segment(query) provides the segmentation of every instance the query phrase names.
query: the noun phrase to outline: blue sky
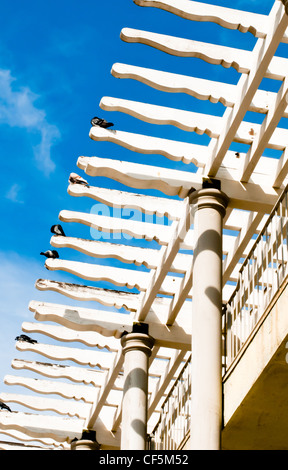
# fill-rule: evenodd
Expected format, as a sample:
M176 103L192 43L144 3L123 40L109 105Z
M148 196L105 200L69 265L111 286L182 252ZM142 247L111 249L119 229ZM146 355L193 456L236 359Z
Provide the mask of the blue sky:
M90 119L95 115L100 115L114 122L117 129L178 140L194 141L205 144L207 136L194 136L169 126L154 126L119 113L109 113L99 109L100 98L107 96L136 100L195 111L224 113L223 105L213 105L179 94L167 94L130 80L118 80L109 73L114 62L120 62L190 75L237 83L239 76L235 70L206 64L199 60L176 58L142 45L124 43L120 39L121 28L129 27L248 49L252 49L255 39L250 34L228 31L215 25L191 22L154 8L140 8L130 0L90 1L81 2L62 0L51 0L45 3L34 0L2 0L0 22L0 145L2 168L0 254L0 315L2 327L0 331L0 390L13 392L14 387L2 386L2 377L13 372L10 366L12 358L23 356L15 350L15 336L20 333L22 321L33 321L33 316L28 309L29 300L36 299L73 305L73 301L56 294L41 293L34 288L35 280L42 278L86 283L65 273L47 271L39 252L50 248L50 226L58 221L58 213L64 209L90 212L93 202L87 198L73 198L67 194L68 178L71 171L81 172L75 164L79 155L106 157L189 170L187 165L171 162L160 156L143 156L109 143L92 142L89 137ZM234 0L233 7L268 14L273 4L273 0ZM65 230L69 235L90 238L89 227L66 224ZM90 182L95 186L119 187L109 180L102 178ZM85 260L80 254L71 253L66 249L62 257ZM213 0L214 4L227 6L227 0Z

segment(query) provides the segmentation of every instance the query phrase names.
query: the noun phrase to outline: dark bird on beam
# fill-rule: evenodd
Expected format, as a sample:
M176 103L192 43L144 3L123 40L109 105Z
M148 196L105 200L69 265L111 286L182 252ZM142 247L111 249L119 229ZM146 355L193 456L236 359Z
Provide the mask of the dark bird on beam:
M0 401L0 409L10 411L8 412L12 412L8 405L7 406L4 402Z
M80 184L84 185L89 188L90 187L87 181L83 178L77 174L75 173L71 173L69 177L69 183L74 184Z
M35 340L26 335L22 334L21 335L16 337L15 340L18 341L29 342L27 343L36 344L37 342L37 340Z
M95 117L90 120L92 126L98 126L104 128L108 128L114 126L114 124L105 120L106 119L97 118L99 117Z
M48 250L44 252L40 252L40 255L44 255L45 257L55 259L55 258L59 258L59 255L57 251L55 250Z
M66 236L63 229L61 225L57 224L51 227L51 233L52 233L58 236L58 235L66 237L64 236Z

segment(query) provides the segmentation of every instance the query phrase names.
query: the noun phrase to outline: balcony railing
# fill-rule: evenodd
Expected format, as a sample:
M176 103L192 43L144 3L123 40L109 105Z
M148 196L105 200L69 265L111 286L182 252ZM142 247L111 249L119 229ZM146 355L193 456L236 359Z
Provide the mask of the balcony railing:
M288 185L278 200L240 269L237 285L223 312L223 330L224 334L223 369L223 375L246 345L260 324L265 315L272 300L279 290L287 274L288 244ZM150 438L150 448L154 450L172 450L179 449L187 436L190 426L191 378L191 356L190 356L168 395L163 403L159 420Z
M262 230L255 241L240 270L237 285L234 292L226 306L225 313L225 350L226 370L232 363L248 341L250 337L256 330L265 316L265 312L281 285L287 274L288 224L288 185L281 195L273 209Z
M153 432L150 437L150 450L175 450L181 448L181 446L190 429L190 419L191 411L190 407L191 389L191 356L190 356L180 373L173 386L162 405L159 421L155 427Z

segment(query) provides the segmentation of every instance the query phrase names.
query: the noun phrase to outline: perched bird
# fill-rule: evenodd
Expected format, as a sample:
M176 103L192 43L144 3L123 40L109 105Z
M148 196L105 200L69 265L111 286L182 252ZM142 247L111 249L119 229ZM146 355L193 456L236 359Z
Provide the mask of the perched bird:
M75 173L71 173L69 177L69 183L74 184L80 184L84 185L89 188L90 187L87 181L77 174Z
M21 335L16 337L15 339L16 341L20 341L27 342L33 344L37 343L37 340L35 340L26 335L22 334Z
M45 257L55 259L55 258L59 258L59 255L57 251L55 250L48 250L44 252L40 252L40 255L44 255Z
M90 120L92 126L98 126L104 128L106 128L114 126L114 124L110 122L108 122L104 119L98 118L99 117L95 117Z
M63 229L61 225L57 224L51 227L51 233L55 234L56 235L60 235L65 237L66 236Z
M7 410L7 411L12 412L8 405L7 406L4 402L0 401L0 409Z

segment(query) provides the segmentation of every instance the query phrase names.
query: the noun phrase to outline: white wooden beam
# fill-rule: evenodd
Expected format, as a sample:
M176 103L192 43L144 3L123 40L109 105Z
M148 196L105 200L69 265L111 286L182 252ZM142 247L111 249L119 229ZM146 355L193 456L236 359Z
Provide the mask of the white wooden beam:
M111 258L116 259L124 263L133 264L137 266L143 265L149 269L155 269L159 264L161 256L160 250L153 248L146 248L130 245L122 245L118 243L111 243L107 241L87 240L77 238L57 236L53 236L50 242L53 247L60 248L71 248L96 258ZM108 290L103 292L103 289L91 288L87 288L87 295L90 299L89 293L95 296L94 300L96 300L97 295L104 300L107 296L107 302L98 300L105 305L119 305L123 306L127 303L132 304L134 295L135 303L139 301L138 294L129 294L119 291L119 301L113 301L114 290L110 295ZM178 253L171 266L171 272L184 273L187 266L190 262L189 258L192 257L188 254ZM86 294L86 289L82 286L76 286L78 290ZM73 289L73 284L70 288ZM127 309L132 310L130 307Z
M121 430L118 430L114 433L111 432L112 427L116 408L114 407L104 405L101 409L99 414L93 424L93 428L96 432L97 440L101 445L101 450L107 450L105 449L114 450L118 450L120 447L120 442ZM90 423L86 420L85 424L85 428L91 429Z
M23 413L19 412L15 413L5 412L0 412L0 431L7 429L16 430L23 432L29 436L38 438L41 437L50 438L60 442L68 442L72 439L81 437L84 425L84 420L45 415Z
M135 238L144 239L149 241L154 240L161 244L168 244L171 234L171 226L158 223L158 224L140 221L136 219L126 219L94 214L62 210L59 215L59 219L64 222L75 222L84 224L96 230L102 231L111 235L112 239L114 234L123 233Z
M223 117L198 113L139 102L108 97L103 97L99 106L108 111L117 111L127 113L137 118L151 123L162 124L169 124L190 132L194 132L201 135L205 133L210 137L215 139L219 137L223 126ZM233 138L234 142L250 144L256 148L260 156L256 159L253 168L254 171L259 159L266 147L274 149L286 149L288 133L286 129L276 128L278 123L287 107L287 101L286 97L287 89L282 85L281 90L275 96L275 100L270 106L266 113L267 115L262 125L249 122L241 122ZM242 181L249 181L252 172L250 172L249 177ZM233 154L235 162L235 152L230 151L229 155ZM224 171L226 167L222 163Z
M212 81L207 79L197 78L159 70L152 69L136 66L120 63L113 64L111 72L114 77L119 78L133 79L152 87L165 92L178 93L185 93L201 100L208 100L215 104L219 102L226 106L233 107L235 100L235 85L228 84L223 85L223 82Z
M124 286L130 289L136 288L142 291L146 291L150 281L150 276L149 272L144 272L134 269L117 268L109 266L70 261L71 260L47 259L45 263L46 268L53 271L56 270L61 270L70 273L87 280L96 281L103 281L114 284L116 286ZM172 275L167 275L159 289L159 294L173 295L180 281L179 278Z
M124 308L129 311L135 311L137 310L141 295L133 293L125 292L118 290L116 291L108 289L102 289L91 286L83 286L81 285L43 279L38 279L35 284L36 288L41 291L48 291L46 290L57 292L67 297L82 301L95 301L103 305L119 309ZM73 310L72 306L70 310Z
M43 436L32 437L24 431L26 429L19 430L8 427L6 428L1 427L0 434L11 437L15 440L22 442L26 442L25 443L33 441L34 446L36 442L40 446L43 444L45 448L49 448L52 450L70 450L70 444L67 442L60 442L50 438L46 438Z
M268 18L266 15L254 13L246 11L233 9L211 4L188 0L133 0L135 4L144 7L153 7L165 10L188 20L200 22L212 22L228 29L238 30L244 33L249 32L257 37L265 37L268 29Z
M212 64L221 65L226 68L233 67L240 73L248 73L252 67L251 58L252 60L251 53L242 49L238 49L225 46L222 46L185 39L172 36L128 28L124 28L121 32L121 39L126 42L133 43L139 43L147 45L172 55L183 57L193 57L200 58Z
M86 403L90 403L90 406L95 400L99 392L99 387L93 387L82 385L78 385L57 381L46 380L36 379L29 377L25 377L10 375L6 375L4 378L4 384L11 386L17 385L18 386L22 386L28 389L41 394L56 394L68 399L82 400Z
M52 450L48 447L38 445L37 447L36 443L33 447L33 445L27 445L19 443L11 442L7 441L9 442L0 441L0 450L16 451L19 450L23 451L28 450L28 451L35 450L39 450L43 451L48 450Z
M97 419L104 405L116 379L123 367L124 359L122 352L122 349L120 349L117 356L115 356L113 367L111 367L105 383L101 388L99 395L99 400L95 401L91 409L90 414L87 418L87 428L90 429L94 427ZM112 422L111 424L111 430L112 428Z
M135 101L127 100L104 96L100 102L100 107L107 111L116 111L125 113L150 123L165 125L172 125L189 132L194 132L200 135L205 134L212 138L218 137L221 131L222 125L222 120L220 116L217 116L177 109Z
M121 32L121 39L126 42L144 44L173 55L183 57L196 57L215 65L221 65L226 68L232 67L242 74L247 74L251 73L255 61L255 57L252 52L246 50L217 45L155 33L128 28L124 28ZM268 44L271 39L271 31L274 36L271 40L278 45L274 49L269 58L269 62L265 64L265 70L263 70L263 77L279 80L283 80L285 73L284 71L287 63L287 59L280 57L273 57L287 27L288 21L283 6L276 1L269 16L269 26L270 30L264 39L259 37L258 41L267 41Z
M45 363L33 361L29 361L20 359L14 359L11 364L12 368L16 370L28 370L49 378L55 378L60 379L64 378L76 383L92 384L96 387L99 387L103 384L106 372L102 370L85 368L83 367L69 366L50 363L45 362Z
M251 53L253 60L249 75L242 75L238 83L237 101L233 109L227 109L224 115L224 125L223 130L217 142L211 144L211 153L205 169L206 174L212 176L216 175L218 170L225 155L230 146L236 132L246 113L250 103L264 77L268 77L277 79L284 79L283 74L286 67L282 62L282 67L281 78L279 76L280 71L278 67L281 61L279 58L273 57L283 36L288 24L288 18L280 2L275 2L273 7L269 16L269 31L265 39L258 39L254 49ZM275 70L275 74L270 74L273 68ZM287 59L281 60L286 63ZM276 67L279 72L276 73Z
M71 309L70 307L63 305L45 303L34 301L30 303L30 310L34 312L35 319L42 321L53 321L69 328L79 331L96 331L106 336L114 336L119 338L124 331L131 332L135 320L134 316L112 312L97 311L96 309L78 308ZM154 337L157 344L168 347L177 348L190 349L191 343L191 326L187 324L186 317L187 309L191 309L191 303L184 304L176 319L172 326L168 327L165 324L169 308L170 299L160 298L156 298L145 320L149 325L150 334ZM97 351L96 355L103 366L102 358ZM89 356L89 350L85 353Z
M286 147L277 163L278 163L277 168L273 176L272 182L273 180L272 186L275 187L280 187L287 176L288 172L288 148Z
M57 413L61 415L66 415L70 417L76 416L81 419L85 419L90 412L91 404L85 403L79 403L74 400L61 399L57 399L44 397L39 397L35 395L18 394L4 393L4 392L0 394L0 399L5 403L16 403L37 411L52 411Z
M250 177L254 170L260 158L268 144L270 139L278 124L283 115L284 110L287 108L288 96L288 82L286 77L277 95L277 99L275 100L274 107L269 110L261 127L259 132L255 136L244 161L243 170L240 180L243 182L249 181ZM286 130L286 134L288 138L288 133Z
M105 352L93 349L82 349L65 347L39 343L33 344L27 342L17 341L16 346L17 350L22 351L31 351L42 355L54 360L61 361L71 360L72 361L82 365L88 365L91 367L98 367L101 369L109 369L113 360L114 353L110 352Z
M119 63L115 63L112 68L111 72L113 76L120 78L133 79L159 90L172 93L185 93L194 97L200 100L208 100L214 103L220 102L226 107L233 107L237 99L237 85L216 81L206 79L187 76L174 73ZM266 114L273 103L277 94L276 93L258 89L253 97L248 109L250 111ZM283 116L288 117L288 110L287 107Z
M117 144L135 152L147 154L159 154L164 156L171 160L182 162L188 164L193 164L197 166L204 166L205 162L205 154L206 148L201 145L171 140L139 134L135 134L123 131L117 130L104 129L98 126L95 126L90 129L89 135L92 140L99 141L107 141Z
M161 263L162 250L143 248L132 246L114 244L107 242L102 242L64 237L52 237L51 244L56 247L66 247L75 248L84 253L100 258L104 257L117 259L125 263L133 263L137 266L143 265L150 269L156 269ZM40 290L54 290L70 297L80 300L95 300L105 305L119 308L123 307L130 311L137 310L139 303L141 300L141 295L119 291L115 293L107 289L103 289L92 287L46 280L38 280L35 287ZM192 254L177 253L169 269L170 272L180 273L185 274L189 268L192 262ZM245 214L250 218L250 212L236 210L236 214L234 218L229 217L229 225L224 228L235 231L239 231L246 227L247 220L242 216ZM235 244L236 236L223 234L223 253L228 255ZM193 248L193 229L189 230L180 248L186 248L190 246L191 251ZM259 213L258 223L260 224L261 218L266 219L263 214ZM255 234L259 232L257 224L255 226ZM247 251L243 245L243 254Z
M164 285L165 279L172 263L180 248L181 243L185 238L190 229L192 222L192 216L189 198L188 196L183 207L181 217L178 222L174 222L175 226L169 244L163 248L163 257L157 268L151 276L150 283L141 301L141 303L136 314L136 319L140 321L144 321L149 312L156 295L161 291L161 286Z
M166 216L173 220L177 219L178 217L179 206L181 206L181 201L169 198L160 197L156 197L145 195L136 194L131 192L127 192L91 186L88 189L86 186L74 184L70 184L68 188L68 193L73 196L78 197L82 197L84 196L89 197L113 208L135 209L146 214L154 214L158 217Z
M158 189L168 195L178 195L182 198L186 197L193 186L197 190L202 187L202 175L195 173L140 164L95 157L79 157L78 162L78 166L84 170L89 176L106 176L129 186L146 189L149 188ZM242 183L236 180L221 178L222 190L230 197L229 204L230 207L266 213L270 213L273 207L282 191L282 187L274 188L272 186L250 183Z
M83 332L77 331L64 327L53 325L37 322L22 322L22 330L27 333L38 333L43 334L47 336L62 342L79 342L84 344L89 347L96 347L102 349L107 349L110 351L118 351L120 346L119 342L116 338L110 337L108 338L96 332L88 331Z
M133 324L133 317L130 315L116 313L112 311L110 312L95 309L79 307L72 307L68 305L63 305L37 301L31 301L29 304L29 308L34 314L35 319L41 321L54 321L70 328L73 328L80 331L95 331L106 336L113 336L119 339L124 331L131 331Z

